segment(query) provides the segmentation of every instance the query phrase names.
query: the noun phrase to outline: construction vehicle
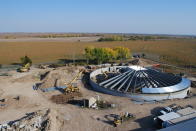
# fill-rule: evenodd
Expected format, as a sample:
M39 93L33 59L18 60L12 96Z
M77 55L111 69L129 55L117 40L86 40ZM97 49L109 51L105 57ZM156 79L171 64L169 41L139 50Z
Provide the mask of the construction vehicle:
M115 127L119 126L120 125L124 122L135 118L135 115L134 115L130 113L127 112L123 115L119 115L114 118L114 122L113 122Z
M28 72L30 69L31 64L29 63L26 64L22 67L17 69L18 72Z
M76 92L79 92L79 89L75 83L74 83L78 78L84 71L85 70L80 70L78 74L69 82L67 83L63 83L68 87L64 89L65 94Z
M71 85L67 86L68 87L64 89L64 93L67 94L75 92L79 92L79 88L76 86L73 85L75 84L69 84Z

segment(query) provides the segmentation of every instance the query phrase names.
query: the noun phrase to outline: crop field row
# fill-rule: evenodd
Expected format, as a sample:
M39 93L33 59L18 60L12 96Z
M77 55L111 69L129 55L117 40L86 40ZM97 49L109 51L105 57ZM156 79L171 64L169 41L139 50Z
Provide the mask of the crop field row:
M78 56L82 56L84 52L84 48L88 46L101 47L111 47L109 48L120 46L124 47L128 47L131 51L132 52L141 52L155 54L159 55L163 60L172 64L185 65L196 65L196 40L194 39L175 39L173 40L167 40L145 41L126 41L118 42L120 41L108 42L75 42L53 41L31 41L24 42L26 41L18 42L0 42L0 64L8 64L15 63L19 62L20 57L27 55L33 60L33 63L47 62L51 61L55 61L59 59L63 59L68 57L71 58Z

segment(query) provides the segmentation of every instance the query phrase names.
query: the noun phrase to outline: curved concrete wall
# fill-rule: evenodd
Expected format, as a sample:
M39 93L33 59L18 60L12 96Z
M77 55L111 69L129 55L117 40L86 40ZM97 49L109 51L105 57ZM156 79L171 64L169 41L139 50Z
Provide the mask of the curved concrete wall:
M90 83L93 89L99 92L100 92L112 95L118 96L127 97L137 100L140 99L138 100L143 100L150 101L155 100L157 101L167 99L181 98L185 98L187 96L187 92L191 89L190 88L184 89L186 90L180 90L182 91L172 93L158 94L135 94L121 93L114 90L109 90L105 88L101 87L96 83L94 81L90 80Z
M190 80L186 79L187 78L182 78L181 82L175 85L166 87L156 88L142 88L142 93L147 93L151 94L156 93L170 93L177 92L181 90L183 90L189 88L191 84Z
M115 66L113 67L101 68L94 71L90 74L90 83L93 89L99 92L100 92L112 95L127 97L129 97L133 99L139 99L148 101L157 100L171 99L178 98L183 98L187 96L187 92L190 90L190 86L189 82L191 82L187 79L183 78L182 81L185 81L189 84L183 85L184 83L179 84L180 90L176 90L172 92L164 92L166 93L160 92L156 92L156 91L152 93L147 93L135 94L119 92L114 90L112 90L105 88L102 87L93 80L94 77L99 74L102 74L102 72L115 70L120 67L126 67L124 66ZM180 86L182 85L183 87ZM166 88L168 87L163 87ZM155 87L154 89L156 90Z

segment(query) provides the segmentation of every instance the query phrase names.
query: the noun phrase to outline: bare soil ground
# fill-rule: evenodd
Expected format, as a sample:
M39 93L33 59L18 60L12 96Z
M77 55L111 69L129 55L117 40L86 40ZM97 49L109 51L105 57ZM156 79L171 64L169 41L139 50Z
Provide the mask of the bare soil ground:
M114 103L118 106L112 109L98 110L82 108L78 106L70 104L56 104L49 99L54 95L62 94L58 91L44 93L39 90L33 90L32 86L36 83L45 82L42 86L50 86L54 85L54 79L60 79L59 85L72 79L79 71L80 67L62 67L54 70L50 69L44 69L32 68L30 72L24 73L18 73L14 71L7 72L12 76L0 76L0 99L6 99L6 102L0 102L0 104L6 104L6 106L0 108L0 124L8 121L17 119L21 117L26 113L44 109L50 109L52 113L52 117L51 128L50 130L55 131L59 131L63 130L70 131L130 131L147 131L156 130L153 124L153 117L157 110L161 107L167 106L175 103L183 106L187 105L191 105L196 108L196 97L184 99L169 100L162 103L140 104L136 104L129 98L114 96L109 95L100 93L94 91L89 87L84 86L80 77L77 81L77 84L80 89L82 95L81 99L86 97L95 96L99 95L102 99ZM112 124L114 114L119 114L123 112L128 112L132 113L136 115L136 119L125 123L116 128ZM38 78L39 74L47 71L51 71L41 82ZM20 95L20 100L13 99ZM196 89L194 87L192 92L196 93Z

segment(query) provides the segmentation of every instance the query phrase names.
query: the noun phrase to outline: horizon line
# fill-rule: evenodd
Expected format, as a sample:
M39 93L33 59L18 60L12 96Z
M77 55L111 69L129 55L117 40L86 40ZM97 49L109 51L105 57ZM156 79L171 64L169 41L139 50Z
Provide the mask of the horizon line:
M156 35L171 36L196 36L196 34L171 34L167 33L169 34L165 33L132 33L118 32L59 32L53 31L55 32L0 32L0 34L5 34L20 33L29 34L44 33L42 34L47 33L57 33L72 34L128 34L132 35L130 34L135 35Z

